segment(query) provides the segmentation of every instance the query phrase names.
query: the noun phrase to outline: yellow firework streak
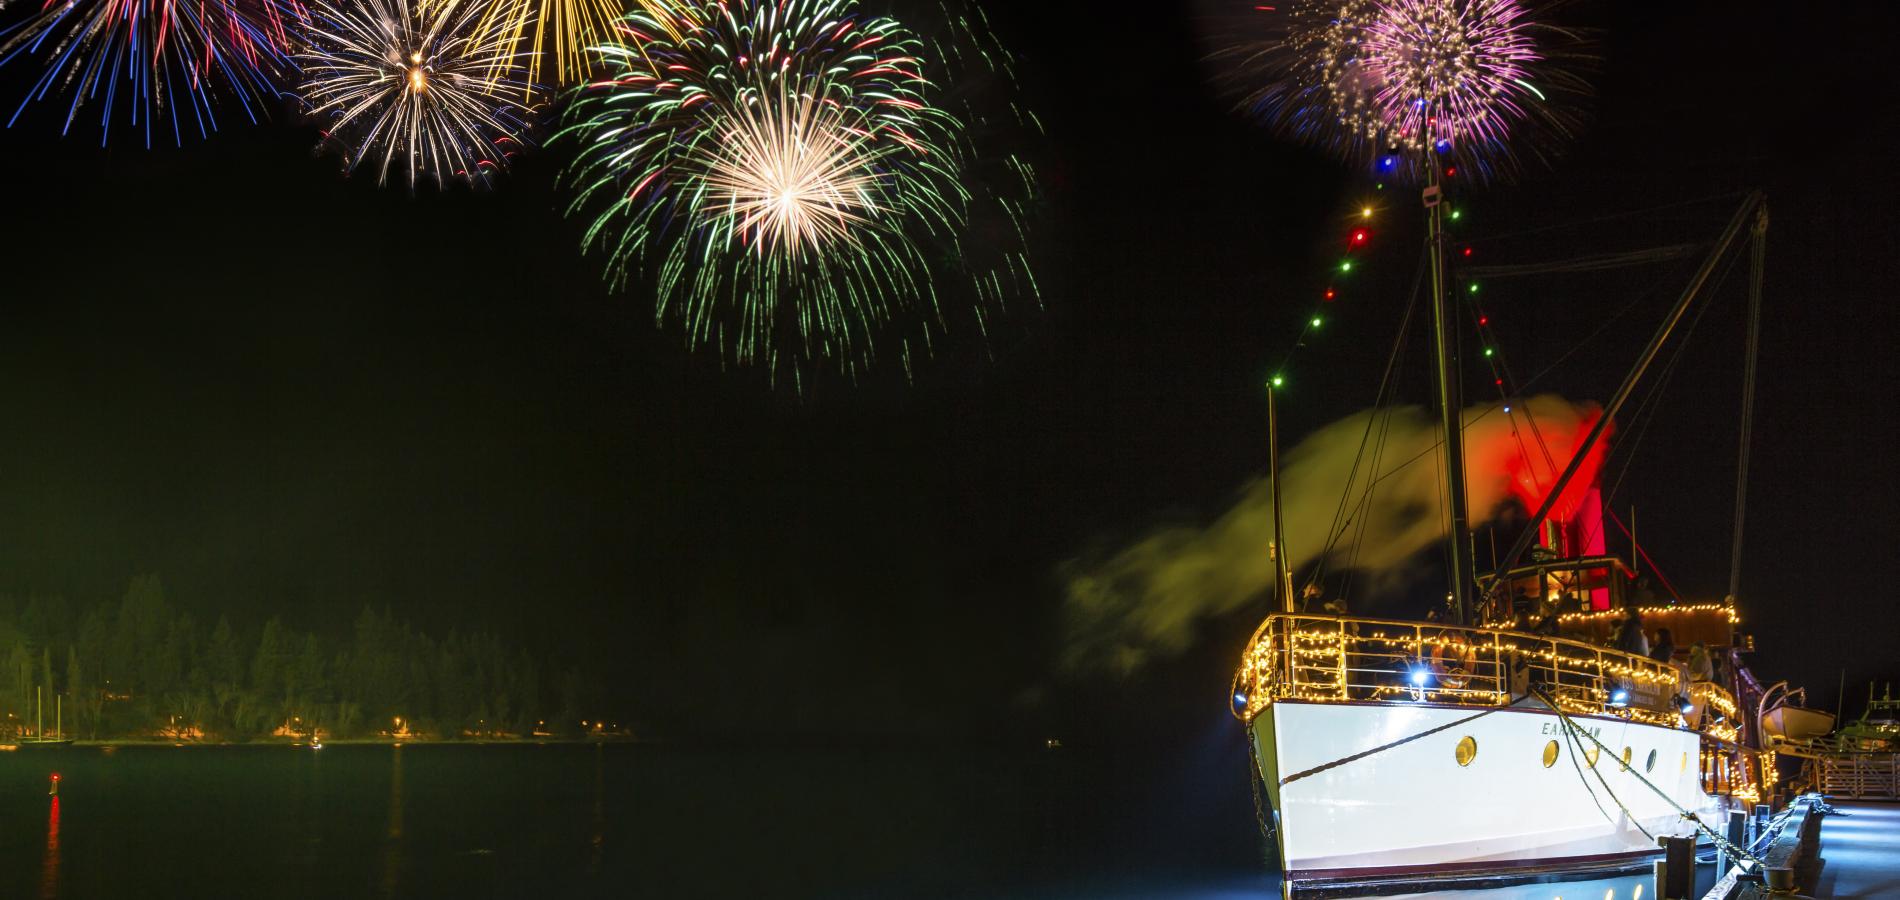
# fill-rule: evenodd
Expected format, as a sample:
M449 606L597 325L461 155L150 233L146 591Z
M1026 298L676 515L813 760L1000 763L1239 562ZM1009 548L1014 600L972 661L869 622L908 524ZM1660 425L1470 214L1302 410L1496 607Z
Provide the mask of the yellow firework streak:
M531 41L525 49L529 60L529 82L539 88L569 87L585 78L595 65L589 48L616 40L615 25L627 8L616 0L529 0L525 2L496 1L489 7L483 27L498 21L514 42ZM645 11L673 41L681 38L681 29L696 25L695 12L670 0L634 0L633 5ZM552 81L547 80L547 62L552 59ZM438 3L458 0L424 0Z

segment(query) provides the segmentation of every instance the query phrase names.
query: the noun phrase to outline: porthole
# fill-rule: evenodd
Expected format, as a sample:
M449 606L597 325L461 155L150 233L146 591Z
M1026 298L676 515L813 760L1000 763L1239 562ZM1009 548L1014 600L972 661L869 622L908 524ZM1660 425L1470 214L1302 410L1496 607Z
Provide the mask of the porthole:
M1657 763L1658 757L1658 751L1653 749L1647 754L1645 769L1646 772L1653 773Z
M1557 741L1551 740L1544 747L1542 753L1542 763L1543 767L1548 768L1552 767L1558 759L1560 751L1559 745Z
M1622 752L1619 771L1626 771L1630 769L1630 765L1633 754L1633 751L1631 747L1626 746Z
M1475 739L1470 736L1465 736L1457 744L1455 750L1455 757L1458 764L1462 767L1468 766L1473 760L1477 752L1477 745Z
M1592 768L1596 767L1600 754L1600 749L1593 744L1585 749L1585 757L1587 766Z

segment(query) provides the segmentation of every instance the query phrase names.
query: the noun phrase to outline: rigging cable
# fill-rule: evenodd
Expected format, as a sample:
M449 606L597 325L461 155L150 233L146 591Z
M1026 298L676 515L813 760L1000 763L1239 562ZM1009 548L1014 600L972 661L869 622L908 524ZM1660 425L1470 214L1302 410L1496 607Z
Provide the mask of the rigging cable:
M1606 508L1611 508L1633 466L1636 455L1650 426L1656 419L1661 405L1659 401L1671 382L1698 325L1713 303L1702 304L1690 320L1681 339L1673 349L1667 362L1632 414L1632 437L1630 441L1613 448L1612 453L1627 447L1629 452L1620 454L1621 463L1616 477L1602 501ZM1735 260L1732 256L1727 260L1711 291L1712 296L1720 291L1734 267Z
M1665 262L1685 257L1706 248L1707 244L1686 243L1625 251L1618 251L1594 254L1557 261L1503 265L1473 266L1463 270L1467 277L1494 279L1546 274L1562 274L1601 271Z
M1328 538L1318 557L1318 568L1308 580L1309 585L1317 583L1323 578L1328 557L1353 520L1347 511L1358 507L1349 503L1368 444L1374 444L1374 455L1368 478L1367 492L1371 491L1373 478L1377 475L1377 463L1389 423L1389 411L1375 445L1372 437L1375 421L1380 419L1380 410L1386 405L1390 393L1396 390L1395 373L1404 355L1410 323L1416 308L1424 273L1424 261L1422 255L1412 292L1379 385L1360 445L1348 474L1334 517L1328 528ZM1356 543L1351 558L1356 561L1357 549Z
M1751 238L1749 299L1743 402L1741 420L1731 565L1728 594L1731 601L1738 595L1742 555L1746 496L1759 345L1760 315L1765 259L1765 237L1769 217L1765 210L1758 216Z
M1717 201L1732 201L1746 194L1742 191L1733 191L1726 193L1635 210L1625 210L1585 219L1494 234L1464 241L1464 243L1474 245L1486 242L1550 232L1567 228L1637 217L1654 218L1655 214L1702 204L1711 204Z
M1687 603L1685 599L1673 585L1662 570L1639 545L1636 545L1631 530L1617 515L1613 508L1606 507L1606 512L1610 518L1630 540L1642 562L1647 565L1649 573L1655 575L1657 579L1675 600L1679 603Z

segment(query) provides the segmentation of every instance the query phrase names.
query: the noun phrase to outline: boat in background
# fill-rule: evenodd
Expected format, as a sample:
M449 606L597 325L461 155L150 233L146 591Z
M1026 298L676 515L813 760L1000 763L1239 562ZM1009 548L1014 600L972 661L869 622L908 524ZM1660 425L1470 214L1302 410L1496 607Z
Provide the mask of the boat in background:
M1893 699L1890 684L1883 698L1873 698L1873 688L1870 684L1868 707L1859 719L1841 728L1837 735L1839 747L1843 750L1871 752L1890 752L1900 747L1900 700Z
M1805 707L1805 689L1790 689L1784 680L1769 688L1758 703L1758 721L1765 741L1770 745L1784 741L1808 741L1823 737L1832 731L1836 720L1833 713Z
M64 737L63 732L63 695L56 695L56 722L55 737L49 738L45 736L43 725L43 703L40 689L36 687L36 705L35 732L33 736L20 738L17 745L21 749L49 749L69 746L73 744L73 739Z

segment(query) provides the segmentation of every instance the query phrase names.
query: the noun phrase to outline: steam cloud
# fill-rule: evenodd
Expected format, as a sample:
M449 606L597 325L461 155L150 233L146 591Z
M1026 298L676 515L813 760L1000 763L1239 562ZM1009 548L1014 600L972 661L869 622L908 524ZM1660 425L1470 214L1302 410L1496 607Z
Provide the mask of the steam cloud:
M1258 601L1273 591L1274 569L1268 550L1273 534L1269 480L1260 477L1243 486L1237 503L1207 527L1163 526L1104 560L1072 560L1064 566L1068 643L1063 662L1070 671L1108 670L1128 675L1155 657L1177 655L1191 644L1199 621ZM1361 412L1325 426L1283 454L1283 513L1293 569L1315 561L1323 550L1371 416L1390 416L1390 423L1372 422L1374 437L1382 426L1388 428L1372 504L1347 510L1354 518L1329 553L1332 563L1379 575L1393 576L1418 553L1442 539L1447 522L1441 499L1442 463L1436 417L1416 406ZM1540 395L1520 405L1508 417L1494 406L1470 407L1463 412L1471 525L1486 523L1508 506L1515 477L1519 496L1553 483L1600 410L1593 404L1577 405L1554 395ZM1358 505L1366 489L1369 451L1348 503ZM1535 422L1549 460L1524 420L1527 413Z

